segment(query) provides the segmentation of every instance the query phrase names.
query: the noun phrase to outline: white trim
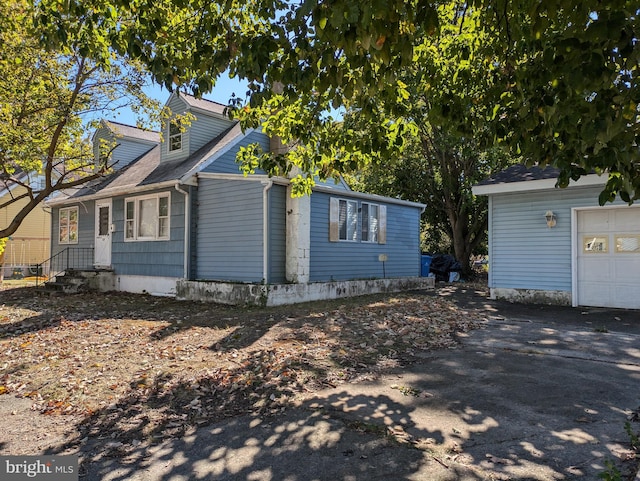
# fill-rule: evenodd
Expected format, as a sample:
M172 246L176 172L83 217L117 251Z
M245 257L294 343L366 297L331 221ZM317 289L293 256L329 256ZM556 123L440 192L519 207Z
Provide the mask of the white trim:
M572 307L577 307L578 290L577 279L578 274L577 259L578 254L577 241L577 219L579 210L584 210L584 208L573 207L571 210L571 288L572 298L571 303Z
M111 227L113 220L113 212L112 201L110 198L95 203L94 210L95 221L94 242L94 267L111 267L112 257L112 232ZM98 244L98 238L103 237L99 235L100 227L100 217L99 215L101 207L108 207L108 213L109 211L107 230L108 232L106 236L109 240L105 241L108 243L108 262L97 262L99 253Z
M266 284L269 281L268 276L269 242L268 244L269 239L268 232L269 234L268 225L269 216L268 207L268 194L274 182L270 180L264 180L260 183L263 185L263 280Z
M264 174L250 174L246 176L242 174L224 173L199 172L194 176L200 179L232 180L253 181L272 181L275 183L288 186L289 182L286 178L280 177L270 177Z
M186 129L183 133L182 127L175 122L174 119L170 119L168 123L167 132L167 139L166 143L167 147L167 156L176 154L184 152L184 137L187 132ZM180 136L180 148L172 149L171 144L172 139ZM179 133L171 135L171 127L174 126L179 129Z
M44 204L50 207L56 207L60 205L66 205L72 203L81 203L94 200L100 200L125 195L136 195L140 193L165 189L174 187L176 181L175 179L170 181L165 181L160 183L141 186L124 186L111 190L106 189L102 190L98 193L75 198L71 197L66 197L63 199L47 201Z
M75 206L64 207L59 209L58 214L57 243L59 245L77 245L79 242L79 208L76 204ZM60 231L61 217L63 212L68 212L70 213L75 210L76 214L76 237L75 241L68 240L63 242L60 237ZM70 215L69 213L67 223L67 238L70 239L70 231L69 229Z
M419 208L423 211L426 207L426 204L423 204L374 194L369 194L352 191L345 191L329 187L315 185L311 190L329 194L337 197L352 198L384 204L394 204Z
M176 191L184 195L184 234L184 242L183 265L183 279L189 279L189 265L190 243L190 228L191 222L190 215L190 196L188 191L181 189L180 184L176 183L174 187Z
M167 241L171 240L171 193L165 191L147 195L128 197L124 199L124 242L146 242ZM141 237L138 232L138 224L140 219L139 202L146 199L156 199L156 231L154 236ZM166 217L168 222L167 229L168 229L167 236L160 237L159 232L159 221L160 217L159 212L161 198L168 198L168 213ZM127 205L129 202L133 202L134 207L133 228L133 237L129 238L127 236Z
M543 179L526 181L508 182L486 185L476 185L471 188L474 195L487 195L505 193L523 192L545 190L552 190L556 189L557 178L551 179ZM568 187L579 187L600 185L604 186L607 180L605 177L594 174L590 174L582 177L576 181L571 181Z
M488 239L487 237L488 247L489 264L488 275L488 287L492 288L493 284L493 271L491 267L493 259L494 259L493 254L494 251L493 246L493 197L489 195L488 202L488 209L489 213L488 218Z

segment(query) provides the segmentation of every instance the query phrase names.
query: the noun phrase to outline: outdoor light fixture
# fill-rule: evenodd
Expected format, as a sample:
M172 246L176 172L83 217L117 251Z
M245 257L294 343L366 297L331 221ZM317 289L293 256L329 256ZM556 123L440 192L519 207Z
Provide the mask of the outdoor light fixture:
M551 228L556 226L556 215L550 210L549 210L545 213L545 217L548 228Z

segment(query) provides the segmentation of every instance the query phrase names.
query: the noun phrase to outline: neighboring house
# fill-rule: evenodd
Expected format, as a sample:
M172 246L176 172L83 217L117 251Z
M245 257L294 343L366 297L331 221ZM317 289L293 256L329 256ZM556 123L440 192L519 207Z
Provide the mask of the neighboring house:
M283 303L389 289L389 278L414 278L420 275L419 227L423 204L354 192L342 181L318 183L310 196L291 198L289 181L285 178L269 177L262 172L244 176L235 160L239 148L258 141L264 149L279 147L259 130L242 131L240 125L224 116L224 105L174 92L166 103L174 114L191 114L193 119L183 132L170 121L161 143L157 134L109 122L104 123L94 136L96 144L113 144L112 160L117 162L115 172L99 182L84 187L78 191L51 201L53 228L52 250L54 254L67 249L94 248L91 264L111 270L115 289L191 298L207 297L222 302L244 302L248 296L260 297L273 296L277 290L287 299L264 303ZM387 279L379 283L321 285L317 283L374 279ZM422 286L431 279L415 279Z
M604 176L588 175L564 188L555 188L558 172L555 168L524 167L517 164L473 187L475 195L487 195L489 199L489 283L492 298L504 298L513 300L585 306L628 308L640 309L640 206L630 206L618 200L611 204L599 207L598 196L607 180Z
M29 213L15 233L10 236L6 244L2 264L4 278L28 277L37 273L36 265L49 256L51 224L50 213L42 203ZM0 227L5 228L10 224L20 210L28 203L28 199L24 198L0 208ZM19 184L14 183L5 186L0 192L0 206L26 193L27 189ZM31 181L36 183L40 180L38 176L31 176L21 173L19 181L27 183ZM31 187L37 189L38 185L32 184Z

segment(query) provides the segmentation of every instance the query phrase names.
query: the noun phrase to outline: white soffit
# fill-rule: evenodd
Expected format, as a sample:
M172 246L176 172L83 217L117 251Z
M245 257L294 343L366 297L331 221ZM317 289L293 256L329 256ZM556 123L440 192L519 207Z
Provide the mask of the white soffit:
M552 179L545 179L525 181L510 182L506 182L494 184L482 185L476 185L471 188L474 195L488 195L504 193L512 193L556 189L557 178ZM571 181L568 187L603 186L607 182L607 175L602 176L594 174L590 174L582 177L577 181Z

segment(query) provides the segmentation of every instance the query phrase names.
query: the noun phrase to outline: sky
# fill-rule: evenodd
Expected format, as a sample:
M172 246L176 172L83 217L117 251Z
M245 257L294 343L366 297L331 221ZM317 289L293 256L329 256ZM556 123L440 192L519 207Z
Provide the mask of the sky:
M237 79L232 79L225 75L218 79L214 88L211 93L203 95L203 98L224 104L227 104L233 93L242 98L244 98L247 88L247 82L242 82ZM106 117L105 120L110 120L129 125L136 126L136 115L130 109L124 108L118 110L118 112ZM167 89L156 84L154 84L144 89L145 93L151 98L159 101L161 105L165 104L171 94Z

